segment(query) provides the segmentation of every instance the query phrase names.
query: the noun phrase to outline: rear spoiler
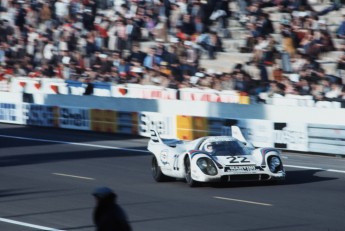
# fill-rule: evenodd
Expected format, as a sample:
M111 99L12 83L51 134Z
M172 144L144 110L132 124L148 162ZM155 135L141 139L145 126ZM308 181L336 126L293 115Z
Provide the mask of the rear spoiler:
M255 147L250 143L250 142L246 140L241 131L239 127L237 126L231 126L231 136L242 142L247 146Z
M150 136L152 141L156 143L161 142L162 144L162 140L161 137L160 137L158 132L156 131L158 130L152 130L154 129L150 130L151 136Z

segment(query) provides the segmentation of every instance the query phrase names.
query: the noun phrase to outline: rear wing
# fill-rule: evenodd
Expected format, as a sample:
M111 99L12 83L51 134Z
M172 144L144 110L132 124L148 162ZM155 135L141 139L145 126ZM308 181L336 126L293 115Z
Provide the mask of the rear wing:
M151 135L150 136L151 140L156 143L160 143L159 142L163 143L163 142L157 131L158 130L152 130L154 129L150 130Z
M231 136L242 142L247 146L255 147L250 143L250 142L246 140L241 131L239 127L237 126L231 126Z

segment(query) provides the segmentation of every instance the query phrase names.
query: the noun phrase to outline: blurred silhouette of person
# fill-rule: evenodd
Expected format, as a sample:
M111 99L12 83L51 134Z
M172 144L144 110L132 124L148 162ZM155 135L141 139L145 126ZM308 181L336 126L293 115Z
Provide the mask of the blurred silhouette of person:
M96 200L96 205L93 212L93 220L96 227L96 231L130 231L132 230L125 212L117 203L116 198L117 200L117 195L110 188L106 187L100 187L96 188L92 194Z

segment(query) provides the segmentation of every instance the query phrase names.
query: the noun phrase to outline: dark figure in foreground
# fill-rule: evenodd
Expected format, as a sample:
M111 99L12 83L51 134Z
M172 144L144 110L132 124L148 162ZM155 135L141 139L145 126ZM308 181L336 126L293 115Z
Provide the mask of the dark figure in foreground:
M96 206L94 210L93 217L94 223L96 226L96 231L128 231L132 230L128 221L126 213L124 211L116 202L117 195L109 188L105 187L95 189L93 193L96 199Z

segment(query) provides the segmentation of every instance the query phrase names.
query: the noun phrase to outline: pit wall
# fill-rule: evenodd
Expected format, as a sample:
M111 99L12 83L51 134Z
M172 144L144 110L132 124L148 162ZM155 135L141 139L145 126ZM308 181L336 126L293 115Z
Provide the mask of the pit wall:
M162 100L85 96L61 95L29 95L21 93L2 93L0 95L0 122L27 125L94 131L112 133L132 134L148 137L152 128L156 128L161 134L163 138L177 138L189 140L208 135L223 135L230 134L230 125L238 125L246 137L257 147L274 147L285 150L345 155L345 109L313 108L261 105L246 105L223 103L195 102L172 100ZM27 99L38 99L43 103L26 103Z

